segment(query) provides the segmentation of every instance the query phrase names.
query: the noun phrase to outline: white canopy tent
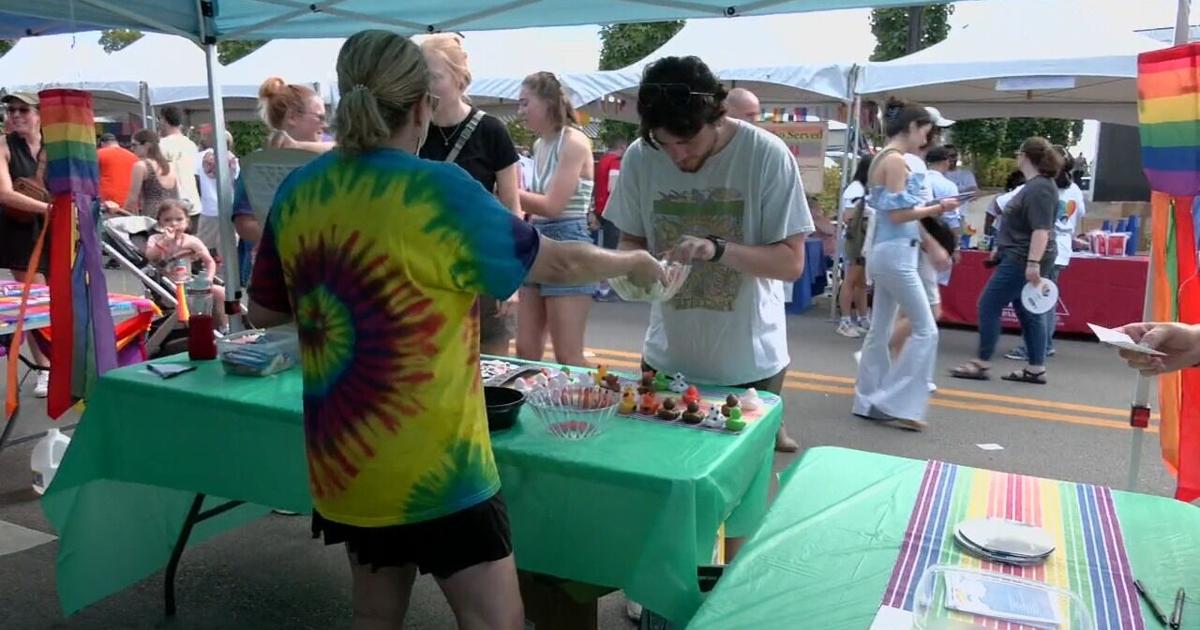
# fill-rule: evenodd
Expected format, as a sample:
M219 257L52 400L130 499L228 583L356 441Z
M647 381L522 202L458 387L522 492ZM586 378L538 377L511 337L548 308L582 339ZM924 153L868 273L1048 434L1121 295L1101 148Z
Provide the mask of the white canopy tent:
M141 82L129 72L122 69L99 43L100 33L95 30L82 33L23 38L6 54L0 58L0 86L9 92L20 91L34 92L55 87L65 87L90 91L93 95L96 115L116 115L141 111Z
M1008 3L993 5L987 17L955 30L943 41L911 55L887 62L867 63L857 92L865 98L880 100L892 95L938 107L946 116L957 119L1022 116L1031 117L1088 118L1112 123L1137 124L1137 54L1166 46L1162 42L1088 19L1086 10L1055 17L1043 3L1031 4L1028 11ZM1023 13L1032 19L1013 19L1013 13Z
M150 104L154 106L176 104L207 109L208 86L204 63L204 50L194 42L181 36L145 33L142 37L123 49L112 54L111 59L122 72L138 77L148 86ZM218 68L218 75L222 82L226 108L238 106L231 99L255 99L258 85L242 85L225 80L227 68Z
M336 59L345 38L318 38L314 39L279 39L273 40L226 67L219 77L224 87L234 85L251 86L250 97L256 99L258 89L266 78L273 76L281 77L289 83L311 85L329 101L331 92L336 92Z
M609 102L591 105L588 110L605 116L631 120L636 118L636 90L644 68L652 62L666 56L699 56L727 86L745 87L755 93L764 107L788 107L798 105L840 105L851 100L851 75L856 60L866 59L870 53L869 25L858 11L826 11L818 17L811 14L743 17L735 19L716 18L688 21L676 36L639 62L616 71L594 73L591 78L604 81ZM774 51L771 57L762 57L761 50ZM856 42L857 48L846 45L847 41Z

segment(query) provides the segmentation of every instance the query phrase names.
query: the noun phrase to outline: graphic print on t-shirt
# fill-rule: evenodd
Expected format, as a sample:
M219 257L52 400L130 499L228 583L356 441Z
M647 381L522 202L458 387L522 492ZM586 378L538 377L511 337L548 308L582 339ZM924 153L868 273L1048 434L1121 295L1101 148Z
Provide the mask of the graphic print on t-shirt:
M742 192L732 188L716 187L701 190L675 191L661 194L654 202L654 220L655 242L665 247L672 247L685 235L700 237L715 235L732 242L745 242L744 224L745 200ZM701 309L727 312L732 311L741 285L741 273L724 265L693 262L693 268L686 282L670 303L676 310Z

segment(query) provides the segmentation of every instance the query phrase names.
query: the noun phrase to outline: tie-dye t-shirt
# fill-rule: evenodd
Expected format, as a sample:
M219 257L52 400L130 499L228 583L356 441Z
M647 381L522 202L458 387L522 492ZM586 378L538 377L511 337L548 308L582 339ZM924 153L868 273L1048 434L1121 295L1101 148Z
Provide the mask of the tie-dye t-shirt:
M255 265L250 297L266 308L294 314L300 333L304 390L304 425L312 495L317 510L327 519L364 528L425 521L454 513L491 498L500 487L490 444L479 372L477 294L505 299L519 287L538 253L538 236L456 165L422 160L402 151L381 148L353 158L332 151L292 173L281 185L269 214Z

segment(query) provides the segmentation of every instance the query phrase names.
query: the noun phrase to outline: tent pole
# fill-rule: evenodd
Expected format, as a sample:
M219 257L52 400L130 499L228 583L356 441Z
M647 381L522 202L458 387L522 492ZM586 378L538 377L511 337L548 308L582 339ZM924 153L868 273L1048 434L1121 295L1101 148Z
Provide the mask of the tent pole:
M1131 443L1130 462L1126 490L1131 492L1136 491L1144 433L1144 429L1134 424ZM1190 0L1178 0L1176 21L1174 32L1174 46L1188 44L1190 32ZM1131 409L1131 425L1133 420L1132 413L1138 409L1149 407L1149 397L1150 379L1138 373ZM1153 276L1153 248L1151 248L1147 276L1142 319L1149 322L1152 318Z
M139 82L139 96L142 124L143 128L151 128L151 122L148 116L149 114L149 93L147 84L144 82Z
M241 285L238 264L237 243L231 218L232 210L232 174L229 167L229 149L224 132L226 128L221 86L215 77L215 69L218 64L218 52L215 42L210 41L204 45L210 104L212 113L214 159L217 169L217 186L219 235L219 251L222 259L226 291L225 312L232 314L240 312ZM232 316L229 319L231 330L236 331L241 328L241 318Z

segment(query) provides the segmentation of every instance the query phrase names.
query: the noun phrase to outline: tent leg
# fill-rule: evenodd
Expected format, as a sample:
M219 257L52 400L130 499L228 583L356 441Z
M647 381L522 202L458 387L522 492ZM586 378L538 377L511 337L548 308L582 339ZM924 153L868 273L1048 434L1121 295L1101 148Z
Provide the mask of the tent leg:
M861 102L859 97L853 95L847 114L843 156L841 166L841 178L838 197L840 201L840 193L847 187L852 176L849 170L857 165L857 154L851 159L851 152L856 151L858 130L858 112ZM843 209L839 200L836 210L835 254L833 262L832 273L830 309L830 321L837 322L842 273L844 266L844 241L842 237L844 228ZM856 85L858 70L857 66L851 71L850 82L852 95Z
M241 318L231 316L240 313L241 283L236 237L231 219L233 198L232 174L229 167L229 149L224 132L226 128L221 87L215 76L218 54L215 42L204 45L210 102L213 119L213 138L214 156L217 168L217 184L219 235L219 250L223 262L226 291L225 313L230 314L230 326L235 332L241 328Z

